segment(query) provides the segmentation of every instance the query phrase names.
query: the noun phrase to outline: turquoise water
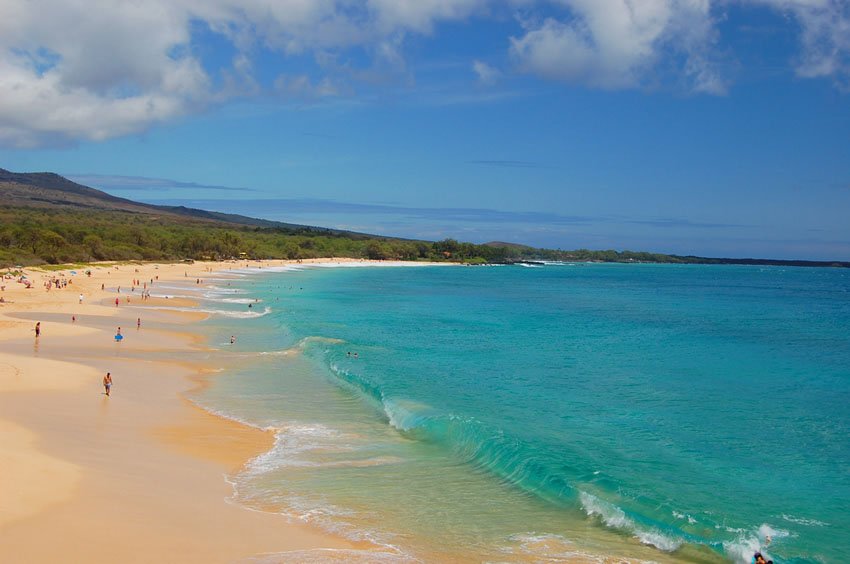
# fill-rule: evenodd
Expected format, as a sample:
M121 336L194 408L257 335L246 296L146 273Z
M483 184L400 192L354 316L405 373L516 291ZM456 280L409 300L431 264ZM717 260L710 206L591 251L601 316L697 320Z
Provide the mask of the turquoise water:
M555 561L611 555L654 561L744 562L761 546L777 562L850 562L850 272L844 270L765 267L577 264L518 267L305 268L301 270L234 272L211 282L208 307L223 312L207 324L225 371L197 401L225 414L278 432L277 446L232 478L238 502L314 523L356 539L369 539L385 546L388 560Z

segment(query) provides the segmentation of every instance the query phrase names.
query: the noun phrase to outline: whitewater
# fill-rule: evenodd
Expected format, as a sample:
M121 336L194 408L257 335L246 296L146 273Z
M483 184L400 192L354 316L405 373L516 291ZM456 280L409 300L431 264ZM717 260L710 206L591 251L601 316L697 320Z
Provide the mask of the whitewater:
M193 400L219 413L277 433L275 447L229 478L234 488L233 501L257 510L274 511L352 538L380 544L386 561L604 561L607 556L658 562L748 562L755 550L766 552L776 563L850 562L850 443L850 274L847 270L739 266L574 264L523 267L324 268L318 266L219 273L213 288L173 287L175 295L195 295L213 315L204 325L223 371Z

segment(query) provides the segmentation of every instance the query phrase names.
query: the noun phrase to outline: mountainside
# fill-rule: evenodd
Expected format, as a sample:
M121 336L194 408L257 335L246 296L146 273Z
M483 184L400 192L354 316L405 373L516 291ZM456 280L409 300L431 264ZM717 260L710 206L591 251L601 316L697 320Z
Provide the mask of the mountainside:
M71 181L55 173L15 173L0 168L0 265L81 262L104 260L160 260L250 258L279 258L296 259L340 256L358 258L408 260L468 260L487 261L501 258L500 250L477 252L473 246L453 254L439 250L431 243L259 219L243 216L183 207L150 205L118 197Z
M298 229L324 229L260 219L234 214L228 214L178 206L162 206L141 203L111 195L105 192L79 184L57 174L48 172L32 173L16 173L0 168L0 199L7 206L58 208L67 207L83 209L126 212L158 215L167 214L182 217L223 222L240 225L271 228Z
M499 241L491 241L482 244L491 247L501 247L525 251L533 250L533 247L526 245L515 243Z
M39 207L60 206L130 211L144 213L153 211L149 206L113 196L99 190L78 184L54 173L16 173L0 168L0 194L5 205L14 206L35 206Z

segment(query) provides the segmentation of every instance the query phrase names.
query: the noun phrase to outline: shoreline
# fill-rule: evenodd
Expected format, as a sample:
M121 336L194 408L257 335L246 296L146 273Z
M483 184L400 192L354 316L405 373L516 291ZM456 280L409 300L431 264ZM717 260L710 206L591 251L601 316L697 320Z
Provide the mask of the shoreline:
M198 308L190 300L159 298L141 299L142 282L156 292L157 284L207 276L233 269L365 263L357 259L297 261L96 264L59 271L23 268L32 287L5 278L0 307L0 460L6 478L0 485L0 560L7 562L54 561L75 562L171 560L178 553L182 562L233 562L260 555L319 552L325 556L380 549L340 538L276 514L257 512L228 502L232 490L225 477L274 446L273 434L212 413L188 399L190 393L205 385L207 367L191 353L205 350L200 336L192 332L192 324L208 315L157 309L163 307ZM107 370L115 379L111 397L103 396L100 380ZM52 278L68 285L46 291L43 283ZM119 344L110 338L119 324L126 338ZM41 320L41 335L36 339L32 327ZM135 291L128 292L132 278L141 280ZM118 285L122 290L118 307L113 304ZM137 316L143 321L139 329L134 322Z
M91 279L79 268L72 285L46 293L39 282L70 271L26 270L36 283L30 290L7 280L0 311L0 453L0 464L10 479L0 483L0 562L148 562L156 560L190 562L374 561L403 559L408 555L392 552L378 541L351 540L271 508L244 506L233 500L235 484L227 478L275 447L276 433L218 413L195 402L191 397L211 384L210 344L192 325L209 317L188 290L189 297L155 297L144 301L143 308L127 308L124 300L128 278L154 279L153 292L173 282L216 286L219 274L252 275L301 267L414 266L455 266L443 263L399 263L338 259L319 259L311 261L211 262L160 264L93 265ZM472 555L445 552L431 545L424 552L438 561L459 562L477 561ZM578 551L571 554L575 562L619 562L623 559ZM99 379L110 370L116 380L110 398L103 397ZM534 555L512 554L512 562L536 561ZM119 344L111 338L120 323L126 338ZM41 320L43 335L35 342L32 326ZM129 292L132 307L142 303L140 293ZM124 282L118 307L114 303L118 282ZM670 561L665 553L652 561ZM137 315L143 320L140 330L135 327ZM634 547L636 555L646 551L646 547Z

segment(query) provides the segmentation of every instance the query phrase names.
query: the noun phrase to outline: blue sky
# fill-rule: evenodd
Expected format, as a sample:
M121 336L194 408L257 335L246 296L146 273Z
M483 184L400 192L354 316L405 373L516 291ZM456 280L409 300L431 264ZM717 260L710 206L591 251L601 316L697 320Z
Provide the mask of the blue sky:
M850 3L846 0L236 0L151 0L141 3L6 0L0 20L0 167L18 171L54 171L120 196L149 202L181 204L292 222L427 239L502 240L556 248L625 249L721 256L850 260Z

